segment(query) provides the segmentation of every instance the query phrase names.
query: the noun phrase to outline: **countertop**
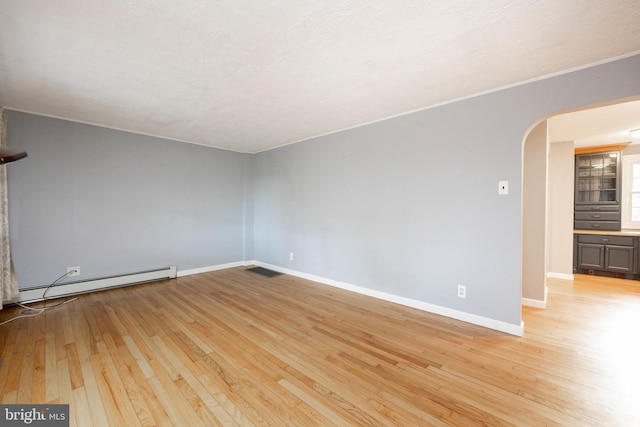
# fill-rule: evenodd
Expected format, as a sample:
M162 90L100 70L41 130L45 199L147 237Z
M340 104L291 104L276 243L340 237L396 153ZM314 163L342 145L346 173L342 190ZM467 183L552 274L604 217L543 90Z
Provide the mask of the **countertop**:
M595 230L574 230L574 234L583 234L602 235L625 236L640 236L640 230L632 229L623 229L620 231Z

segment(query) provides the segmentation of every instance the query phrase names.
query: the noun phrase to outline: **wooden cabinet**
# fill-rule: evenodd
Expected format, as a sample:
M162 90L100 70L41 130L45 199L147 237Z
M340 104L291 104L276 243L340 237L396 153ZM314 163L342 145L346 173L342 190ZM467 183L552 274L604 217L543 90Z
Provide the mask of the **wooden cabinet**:
M574 237L574 273L609 273L609 275L635 275L638 271L638 237L630 236L604 235L576 234Z
M608 230L619 231L621 227L620 193L621 181L621 151L608 151L598 153L580 154L575 156L574 229L585 230Z

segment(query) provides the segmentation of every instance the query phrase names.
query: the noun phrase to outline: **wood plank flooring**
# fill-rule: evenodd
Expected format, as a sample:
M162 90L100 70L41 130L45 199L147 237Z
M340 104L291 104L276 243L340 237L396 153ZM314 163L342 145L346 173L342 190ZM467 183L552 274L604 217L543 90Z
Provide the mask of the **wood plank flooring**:
M30 319L20 319L0 327L0 403L69 403L72 426L346 426L505 425L528 426L640 425L640 282L580 276L573 282L550 279L548 309L523 308L525 336L516 337L285 275L268 278L237 268L94 293ZM22 313L22 308L13 307L0 311L0 322Z

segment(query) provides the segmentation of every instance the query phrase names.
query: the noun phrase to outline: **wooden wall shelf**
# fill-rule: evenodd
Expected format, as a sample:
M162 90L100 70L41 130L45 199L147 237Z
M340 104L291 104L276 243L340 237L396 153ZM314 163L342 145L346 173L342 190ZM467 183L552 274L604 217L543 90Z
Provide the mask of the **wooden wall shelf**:
M606 145L595 146L583 147L575 148L575 154L582 154L595 153L609 151L615 151L622 150L632 143L631 141L622 143Z

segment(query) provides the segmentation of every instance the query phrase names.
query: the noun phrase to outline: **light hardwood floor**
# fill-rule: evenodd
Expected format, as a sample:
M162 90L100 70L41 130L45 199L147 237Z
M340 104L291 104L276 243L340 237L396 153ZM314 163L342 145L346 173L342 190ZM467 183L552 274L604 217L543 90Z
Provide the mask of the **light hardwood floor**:
M550 279L548 309L523 308L525 336L516 337L289 276L267 278L237 268L79 296L78 300L31 319L20 319L0 327L0 402L5 403L70 403L71 426L128 426L145 425L206 426L417 425L500 425L627 426L640 424L640 283L582 276L571 282ZM21 308L13 307L0 311L0 322L21 313Z

